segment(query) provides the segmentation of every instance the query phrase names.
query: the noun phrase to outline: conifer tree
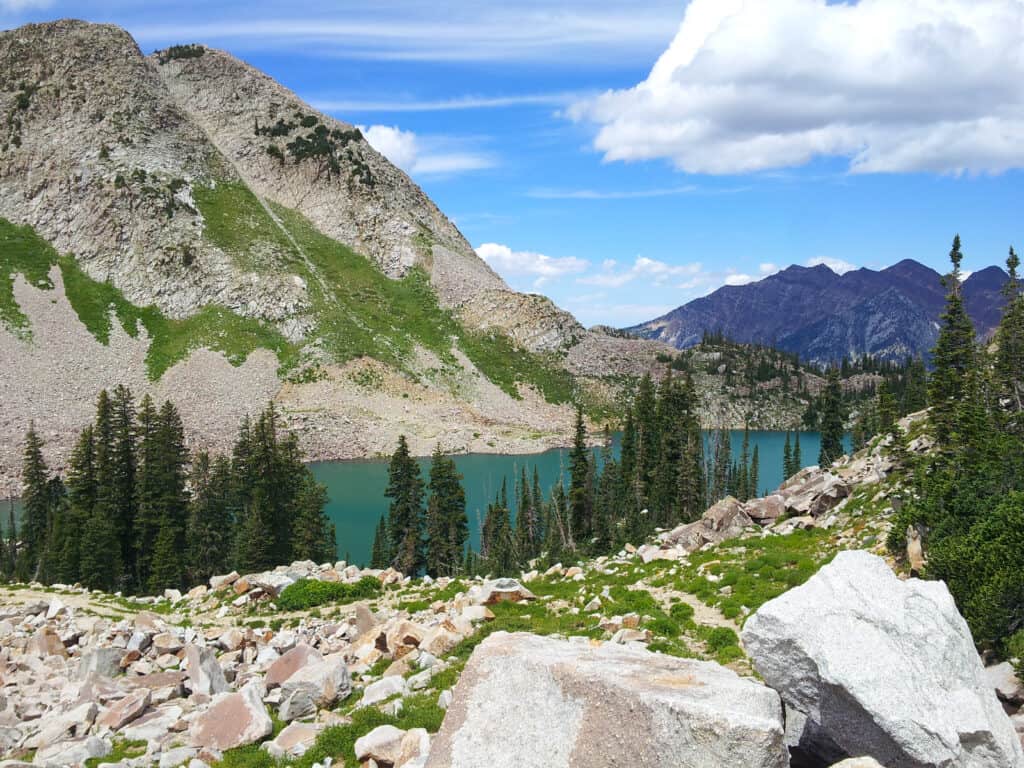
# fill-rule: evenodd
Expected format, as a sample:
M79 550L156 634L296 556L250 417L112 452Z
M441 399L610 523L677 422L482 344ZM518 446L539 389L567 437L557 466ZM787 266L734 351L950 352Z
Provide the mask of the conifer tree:
M581 406L577 406L573 445L570 455L570 485L569 489L570 523L573 539L578 543L585 542L592 532L593 501L588 480L590 473L590 452L586 444L587 435Z
M390 544L390 537L386 512L382 514L377 525L371 553L370 567L377 569L385 569L389 566L391 561Z
M189 570L192 580L196 582L205 582L210 576L229 571L229 555L233 548L234 524L231 499L232 491L231 462L225 457L220 456L213 460L206 451L198 453L192 465L191 480L192 490L186 536Z
M334 562L337 557L337 551L335 527L324 512L328 498L326 488L315 480L312 474L303 467L299 486L292 505L295 512L295 519L293 525L290 557L294 560L311 560L317 563Z
M1011 421L1016 431L1022 431L1019 414L1024 411L1024 297L1021 293L1020 280L1018 272L1021 261L1011 246L1007 260L1009 278L1004 288L1006 302L1001 322L996 336L997 348L995 368L1001 395L1008 403L1011 413L1015 414Z
M947 450L950 446L950 437L955 428L954 421L957 408L963 396L966 377L975 368L975 331L965 308L962 294L960 266L963 258L959 234L954 239L950 257L953 268L942 284L947 288L946 306L941 318L941 326L937 343L932 352L934 371L929 386L929 400L932 407L931 420L934 425L938 444Z
M800 432L798 428L795 432L795 438L793 452L793 469L791 476L800 471L803 467L803 463L800 442Z
M156 501L156 517L158 521L158 528L147 580L148 589L156 591L181 584L184 576L185 530L188 517L188 499L185 474L188 458L182 421L176 409L170 401L165 401L157 417L158 450L155 458L156 466L150 468L156 475L157 496Z
M25 569L36 578L39 563L46 540L50 522L50 506L49 471L42 454L43 442L35 430L34 423L30 423L30 427L25 437L25 443L22 476L24 487L22 498L23 502L23 523L22 532L23 550L22 555L25 559Z
M461 483L462 477L458 472L453 459L444 455L438 445L433 453L429 476L429 496L426 515L426 571L433 576L452 576L457 575L464 561L464 550L468 534L465 493Z
M418 464L410 455L405 435L401 435L396 449L391 458L389 469L389 482L385 495L391 500L388 513L389 528L391 537L392 565L403 574L412 575L419 573L424 564L423 541L424 517L423 505L424 487Z
M793 455L790 437L790 433L787 429L783 451L783 480L785 480L792 476Z
M826 387L822 397L820 418L821 440L818 462L823 469L827 468L837 459L845 453L843 445L844 427L844 420L841 389L837 370L831 369L828 374Z
M758 497L760 493L758 489L759 479L759 446L755 445L753 449L750 468L748 476L749 486L748 490L749 494L748 498Z

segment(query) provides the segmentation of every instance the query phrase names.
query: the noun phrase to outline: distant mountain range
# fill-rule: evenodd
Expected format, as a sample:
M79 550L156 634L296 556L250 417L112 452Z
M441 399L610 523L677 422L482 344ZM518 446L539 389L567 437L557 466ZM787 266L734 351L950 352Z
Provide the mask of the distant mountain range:
M822 363L868 354L890 360L919 355L927 357L936 340L946 295L938 272L909 258L880 271L863 268L840 275L823 265L812 267L793 266L760 281L740 286L726 286L648 322L626 329L629 333L684 349L697 344L706 331L722 332L734 341L765 344L799 354L802 359ZM981 339L989 336L999 323L1003 301L1001 289L1009 275L997 266L972 273L963 285L966 306Z

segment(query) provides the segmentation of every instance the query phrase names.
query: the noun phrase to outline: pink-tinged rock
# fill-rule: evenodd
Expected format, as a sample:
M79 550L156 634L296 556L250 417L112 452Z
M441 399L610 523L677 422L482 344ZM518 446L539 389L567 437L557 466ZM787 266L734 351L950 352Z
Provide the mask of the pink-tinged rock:
M463 637L454 631L442 625L438 625L427 632L419 647L421 651L425 651L433 656L438 657L444 656L462 641Z
M488 582L481 586L470 588L469 596L474 605L491 605L502 602L514 602L531 601L536 599L535 595L516 580L511 578L501 578Z
M272 689L281 685L297 672L308 665L323 662L323 657L317 650L306 644L299 644L284 654L269 666L265 679L265 684L268 689Z
M381 762L391 765L395 764L402 752L402 745L406 732L391 725L383 725L375 728L364 736L355 741L354 747L356 758L361 763L370 760Z
M228 690L228 686L223 672L212 649L191 645L185 648L185 658L187 665L187 672L193 694L215 695Z
M190 730L190 739L195 746L215 749L221 751L258 742L270 734L274 727L262 701L257 685L249 684L236 693L226 693L218 695L209 709L194 720Z
M217 590L234 584L240 577L236 571L232 571L231 573L225 575L213 576L209 579L210 588L213 590Z
M315 742L323 727L319 724L293 722L286 726L273 741L265 743L264 747L274 758L279 760L287 756L296 757L303 755Z
M30 640L26 649L26 653L34 655L40 658L45 658L49 656L59 656L65 658L69 655L61 639L53 630L48 627L43 627L36 632Z
M132 692L114 704L99 716L97 720L97 725L109 728L113 731L117 731L136 719L146 710L150 703L151 695L149 689L141 688Z
M325 657L322 661L304 666L288 678L281 686L281 700L283 705L294 697L296 701L312 701L316 707L328 708L351 692L351 679L343 655L337 654L332 656Z
M784 498L778 494L773 494L763 498L753 499L745 503L745 510L749 517L759 524L764 525L774 521L785 513L786 505Z

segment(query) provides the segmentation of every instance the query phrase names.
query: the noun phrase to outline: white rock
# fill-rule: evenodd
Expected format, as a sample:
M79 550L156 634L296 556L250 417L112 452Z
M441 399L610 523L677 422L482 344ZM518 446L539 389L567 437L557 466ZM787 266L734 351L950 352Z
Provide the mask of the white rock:
M367 706L379 703L395 695L405 695L408 691L408 683L402 676L389 676L367 686L360 701L360 706Z
M375 728L367 734L356 741L354 745L356 759L361 762L372 760L394 764L398 759L402 750L402 742L406 732L391 725L383 725Z
M803 712L848 754L872 756L884 764L903 768L1024 766L1024 753L1010 722L986 679L969 631L944 583L898 579L883 560L866 552L850 551L841 553L808 582L763 605L745 624L742 640L759 673L793 708Z
M789 759L783 741L782 709L777 693L713 663L676 658L609 644L576 644L530 634L493 633L475 650L461 676L441 730L432 745L426 764L427 768L597 768L610 765L691 766L722 768L786 768Z

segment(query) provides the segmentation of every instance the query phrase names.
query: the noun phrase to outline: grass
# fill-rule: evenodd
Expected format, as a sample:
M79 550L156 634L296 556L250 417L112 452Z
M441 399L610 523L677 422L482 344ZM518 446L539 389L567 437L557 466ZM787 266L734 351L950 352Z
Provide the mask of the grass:
M92 758L87 759L84 764L86 768L96 768L102 764L108 764L117 763L144 755L147 748L147 742L144 740L115 740L112 745L112 752L104 757Z
M210 186L197 185L193 187L193 199L205 222L203 236L230 256L240 268L252 271L278 270L293 262L296 256L294 248L255 195L241 182L220 182Z
M282 591L274 603L281 609L287 611L305 610L326 604L341 605L363 599L373 598L379 595L381 590L380 580L367 576L352 584L304 579L291 584Z
M174 364L188 357L191 351L204 347L223 353L233 366L241 365L253 350L263 348L274 351L285 370L294 364L297 350L272 327L258 320L242 317L223 307L212 305L205 307L191 317L181 320L168 318L155 306L139 307L128 301L119 290L110 283L99 282L87 276L73 256L61 256L29 227L18 227L0 217L0 321L24 337L30 337L29 322L13 299L13 275L22 274L35 287L52 290L53 285L48 276L51 266L59 266L69 302L82 323L100 343L108 346L115 316L130 337L138 337L141 328L145 329L150 341L146 361L149 379L157 380Z

